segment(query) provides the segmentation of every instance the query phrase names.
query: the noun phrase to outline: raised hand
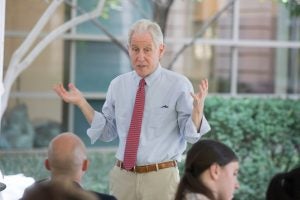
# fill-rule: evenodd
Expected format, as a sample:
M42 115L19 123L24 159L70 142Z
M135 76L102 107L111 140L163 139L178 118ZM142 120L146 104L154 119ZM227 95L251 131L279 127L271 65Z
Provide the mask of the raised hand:
M191 95L192 96L194 101L193 100L193 105L196 110L201 111L201 108L202 110L204 106L204 102L206 97L208 93L208 80L206 79L203 80L202 79L198 86L199 90L198 92L194 94L192 92Z
M84 102L85 100L83 96L80 91L76 88L74 84L70 83L69 83L68 87L69 91L66 90L62 84L58 84L53 87L54 91L67 103L71 103L79 106L81 102Z
M192 118L195 125L198 129L200 126L203 114L204 106L205 99L208 93L208 80L206 79L203 80L202 79L198 86L199 90L197 93L191 93L191 95L193 98L193 109Z
M78 106L86 118L89 123L91 123L93 119L94 115L94 110L91 106L86 100L83 96L81 92L76 88L74 84L69 83L68 87L69 91L66 90L62 84L58 84L53 87L54 90L65 102L74 104L74 105Z

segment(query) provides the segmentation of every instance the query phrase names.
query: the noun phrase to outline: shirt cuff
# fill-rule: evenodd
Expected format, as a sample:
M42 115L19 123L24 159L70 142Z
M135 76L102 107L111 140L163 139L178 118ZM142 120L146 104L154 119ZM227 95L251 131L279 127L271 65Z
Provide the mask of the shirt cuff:
M199 130L198 131L193 121L191 117L190 117L187 122L186 131L185 139L190 143L194 143L196 142L205 134L211 129L209 124L205 117L206 116L203 116L201 125Z
M202 135L203 135L210 131L211 129L211 128L207 120L203 114L201 125L200 123L200 129L198 133Z
M87 129L87 134L91 141L91 144L94 144L99 138L101 134L101 131L99 131L103 126L103 122L105 122L104 116L99 112L95 111L94 113L94 117L91 124L90 128Z

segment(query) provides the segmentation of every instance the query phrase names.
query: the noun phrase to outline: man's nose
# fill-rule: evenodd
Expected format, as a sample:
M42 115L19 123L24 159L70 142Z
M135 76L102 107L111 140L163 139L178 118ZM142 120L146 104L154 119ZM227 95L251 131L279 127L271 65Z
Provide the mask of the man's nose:
M137 57L139 61L143 61L145 56L143 52L141 51L140 51L137 56Z

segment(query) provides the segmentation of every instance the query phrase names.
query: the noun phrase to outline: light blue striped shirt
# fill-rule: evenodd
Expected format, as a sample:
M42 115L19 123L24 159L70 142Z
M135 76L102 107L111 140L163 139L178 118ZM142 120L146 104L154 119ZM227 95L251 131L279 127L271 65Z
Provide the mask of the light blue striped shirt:
M198 133L191 117L193 102L190 92L194 92L191 82L184 76L158 66L156 70L150 75L145 78L146 84L145 90L146 94L140 140L137 157L137 165L143 165L173 160L181 161L181 154L185 151L187 142L194 143L200 139L200 137L209 131L210 127L205 117L203 116L201 127ZM107 142L119 137L119 145L116 154L116 158L122 161L123 159L127 136L130 124L136 93L140 79L135 70L121 75L112 80L108 89L106 100L102 109L102 113L96 111L91 126L87 131L87 133L93 143L98 139Z

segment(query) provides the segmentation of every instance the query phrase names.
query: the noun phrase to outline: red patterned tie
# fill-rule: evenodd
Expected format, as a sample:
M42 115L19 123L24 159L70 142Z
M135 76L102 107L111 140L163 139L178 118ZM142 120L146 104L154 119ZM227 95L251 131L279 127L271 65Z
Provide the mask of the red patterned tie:
M140 81L138 90L137 90L135 102L131 121L127 138L124 156L124 162L123 164L125 169L128 170L132 169L135 165L136 161L137 151L139 143L143 114L145 101L145 81L146 80L142 79Z

